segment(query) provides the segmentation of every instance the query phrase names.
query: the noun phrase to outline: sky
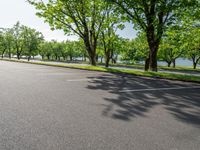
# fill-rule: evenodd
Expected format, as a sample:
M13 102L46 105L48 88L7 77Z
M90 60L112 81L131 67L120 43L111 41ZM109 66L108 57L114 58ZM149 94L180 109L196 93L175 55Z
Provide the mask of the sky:
M34 7L29 4L26 0L14 0L14 3L13 0L0 0L1 5L0 6L0 27L7 28L9 28L13 26L18 21L20 21L21 24L28 26L37 30L38 31L42 32L45 38L45 39L49 41L53 39L58 41L69 40L75 40L78 38L75 36L70 36L64 35L64 32L60 30L52 31L49 26L48 23L44 23L44 20L35 15L36 11ZM136 32L133 30L133 26L130 24L126 24L126 28L122 31L118 31L117 33L122 37L131 39L135 37L136 36Z

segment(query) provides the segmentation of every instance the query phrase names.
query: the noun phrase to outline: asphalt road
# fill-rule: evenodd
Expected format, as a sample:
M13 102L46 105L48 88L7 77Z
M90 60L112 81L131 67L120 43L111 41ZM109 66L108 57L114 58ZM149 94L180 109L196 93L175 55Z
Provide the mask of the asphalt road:
M200 150L200 84L181 82L123 75L62 68L0 61L0 150Z

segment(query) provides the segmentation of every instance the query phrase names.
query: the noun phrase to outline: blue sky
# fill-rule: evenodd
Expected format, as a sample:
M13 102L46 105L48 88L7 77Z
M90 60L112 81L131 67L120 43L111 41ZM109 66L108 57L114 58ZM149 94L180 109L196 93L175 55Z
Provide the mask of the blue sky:
M49 25L46 23L44 23L43 19L38 17L35 15L36 11L33 6L32 6L25 1L27 0L1 0L0 11L0 27L8 28L13 26L18 20L19 22L20 20L21 24L34 28L39 31L42 32L45 37L46 40L49 40L54 39L60 41L66 40L68 39L72 40L76 39L76 36L67 36L61 31L55 30L57 31L51 31ZM127 24L125 30L121 31L118 32L119 35L125 38L134 38L136 33L135 32L131 24Z

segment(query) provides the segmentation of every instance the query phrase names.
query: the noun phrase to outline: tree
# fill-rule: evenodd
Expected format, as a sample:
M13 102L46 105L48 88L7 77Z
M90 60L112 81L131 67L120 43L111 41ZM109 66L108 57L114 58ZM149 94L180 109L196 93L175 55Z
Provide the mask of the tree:
M128 40L126 43L126 50L122 51L122 59L130 62L134 63L138 61L145 61L147 59L149 51L148 50L148 45L145 34L142 31L140 34L139 32L136 38L132 40Z
M5 29L2 29L0 32L0 47L1 57L3 58L5 53L7 49L7 46L5 38Z
M82 39L77 40L79 41L74 41L75 43L75 56L81 58L82 56L82 61L86 61L86 60L88 57L87 51L86 50Z
M112 51L113 53L115 43L118 39L118 37L116 33L117 30L120 29L122 30L124 28L123 21L122 19L119 19L119 15L118 12L114 11L115 10L115 6L111 4L109 4L108 7L106 14L106 18L104 22L102 30L100 36L100 44L98 44L103 46L103 47L105 62L105 66L108 67L109 65L110 59L112 59Z
M39 46L41 42L42 42L44 38L42 34L43 33L38 32L34 29L28 28L30 27L23 26L22 29L22 33L21 33L23 37L23 44L25 51L23 52L27 55L25 56L28 56L28 61L30 60L31 56L34 56L38 54Z
M185 51L185 48L182 46L184 45L186 36L185 35L184 29L176 26L172 28L166 32L166 33L161 43L159 50L159 58L164 61L167 62L168 66L169 68L173 62L174 69L176 66L176 59L184 55Z
M11 55L13 47L13 32L12 28L8 28L4 29L4 40L7 51L8 56L11 60Z
M113 58L113 53L115 49L115 44L117 41L118 36L115 34L112 28L114 27L110 26L107 31L102 32L101 35L102 33L101 38L103 47L104 55L105 63L105 67L109 67L110 60Z
M189 28L186 29L188 30L186 34L186 35L185 39L186 37L185 44L184 44L186 51L187 49L186 57L192 60L193 64L193 69L196 69L196 67L200 60L200 35L199 37L200 33L200 28L197 26L193 26Z
M7 53L10 59L11 57L11 52L13 45L13 40L12 29L8 28L1 28L0 35L0 41L1 55L3 59L5 53Z
M127 39L122 38L118 36L116 36L114 41L112 45L111 54L111 59L113 64L115 64L119 58L120 55L121 57L122 52L126 50L127 50L126 43L126 41Z
M51 41L51 47L52 45L51 49L52 47L52 55L54 58L54 60L59 61L61 60L63 48L62 43L60 43L54 40Z
M77 46L78 43L74 41L66 41L65 44L65 50L64 48L65 52L65 55L70 58L68 59L71 61L73 61L73 57L77 56L77 54L78 48L77 50L78 44Z
M151 71L157 71L157 54L162 36L165 30L167 29L168 25L172 24L174 21L176 17L176 11L182 9L182 10L192 3L193 3L197 2L195 0L191 1L191 0L140 0L108 0L113 2L120 8L121 8L122 12L127 15L128 20L133 22L136 28L141 30L145 32L146 34L147 39L149 48L149 61L146 61L147 65Z
M199 22L200 16L200 11L199 7L194 7L192 11L188 10L187 11L183 17L182 15L183 24L182 22L184 29L185 27L185 34L184 45L183 45L187 52L185 56L187 58L191 60L192 60L193 64L193 68L196 69L198 62L199 64L200 58L200 26Z
M41 43L40 42L39 50L39 54L42 58L42 60L44 60L46 56L47 50L49 50L49 48L47 46L48 42L44 41Z
M61 29L67 34L75 34L79 36L79 37L83 39L90 61L91 65L96 65L96 51L97 41L104 21L106 16L107 7L107 3L101 0L49 0L46 4L42 1L28 0L30 4L34 5L37 10L39 10L38 14L39 16L44 18L46 22L48 22L53 29Z
M17 22L12 29L13 31L13 46L14 48L18 59L20 59L22 53L24 49L24 37L22 35L22 30L23 32L22 28L23 28L20 24L20 22Z

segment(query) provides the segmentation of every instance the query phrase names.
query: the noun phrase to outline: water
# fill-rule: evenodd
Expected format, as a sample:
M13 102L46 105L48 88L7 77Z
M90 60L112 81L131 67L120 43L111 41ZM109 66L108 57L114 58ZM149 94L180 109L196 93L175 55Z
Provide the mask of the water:
M182 58L178 58L176 61L176 66L181 66L192 67L193 66L193 62L191 60ZM158 65L163 66L167 66L167 63L162 61L158 61ZM198 66L200 66L199 64Z
M183 66L188 67L193 67L193 62L191 60L182 58L178 58L177 60L176 58L176 66L182 66L185 67ZM163 61L158 61L158 65L161 66L167 66L167 63ZM143 62L139 62L140 64L144 64L144 60ZM197 67L200 67L200 64L198 64ZM171 66L173 65L172 63Z

